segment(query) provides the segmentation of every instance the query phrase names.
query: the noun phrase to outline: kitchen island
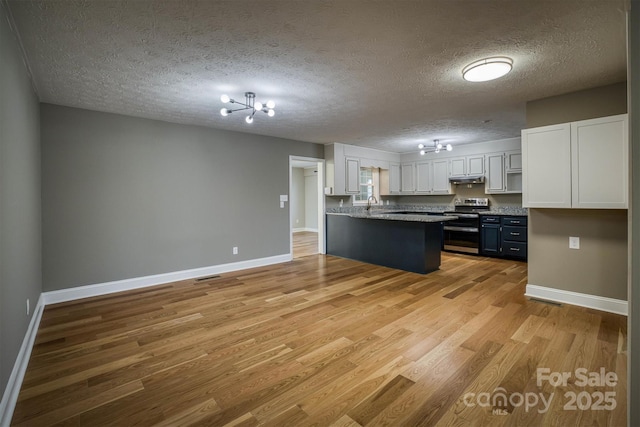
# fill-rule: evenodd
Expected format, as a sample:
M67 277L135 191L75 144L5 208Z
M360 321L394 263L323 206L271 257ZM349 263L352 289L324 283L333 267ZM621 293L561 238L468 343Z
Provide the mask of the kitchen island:
M441 259L442 223L456 217L437 215L426 212L409 212L373 211L359 211L351 213L335 213L327 212L326 221L327 245L327 254L418 273L425 274L439 269Z

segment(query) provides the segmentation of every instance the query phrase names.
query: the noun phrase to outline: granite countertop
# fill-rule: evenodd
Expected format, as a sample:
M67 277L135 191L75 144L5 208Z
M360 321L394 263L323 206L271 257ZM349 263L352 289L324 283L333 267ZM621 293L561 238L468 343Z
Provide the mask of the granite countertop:
M331 215L344 215L356 218L364 218L409 221L433 222L448 221L456 218L449 216L440 216L424 215L424 213L437 214L441 214L446 211L451 212L456 208L450 205L425 206L417 205L387 205L383 206L373 206L369 212L364 206L350 206L331 208L326 209L326 214ZM480 215L515 216L528 216L528 209L514 206L505 206L503 207L491 207L487 212L480 212ZM405 212L415 212L419 214L416 215L410 215ZM399 214L399 212L404 212L403 214Z
M507 216L528 216L528 208L516 207L496 207L494 208L490 208L490 210L484 212L480 212L480 215L484 215Z
M336 208L326 211L327 215L340 215L349 216L354 218L386 220L433 223L431 222L441 222L456 219L454 216L432 215L427 215L424 213L442 213L444 210L431 208L417 209L406 209L394 207L394 209L390 208L382 208L376 207L368 211L364 208ZM407 213L412 211L417 213L414 215Z

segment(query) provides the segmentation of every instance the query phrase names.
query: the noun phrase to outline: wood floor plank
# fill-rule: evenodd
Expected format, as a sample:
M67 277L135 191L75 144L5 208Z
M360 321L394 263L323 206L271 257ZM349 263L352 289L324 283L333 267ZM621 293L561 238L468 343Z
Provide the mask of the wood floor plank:
M627 324L625 317L567 305L557 306L528 300L523 296L528 276L525 262L443 253L441 269L426 276L324 255L304 255L285 263L70 302L46 307L14 413L12 425L140 425L272 426L476 425L624 425L626 421ZM495 392L501 386L510 393L541 393L555 396L548 413L527 411L522 407L468 406L464 396ZM538 385L536 375L538 368L571 372L579 368L596 371L602 367L619 375L616 387L579 387L574 378L566 386ZM564 393L608 391L616 392L617 408L605 411L564 411Z

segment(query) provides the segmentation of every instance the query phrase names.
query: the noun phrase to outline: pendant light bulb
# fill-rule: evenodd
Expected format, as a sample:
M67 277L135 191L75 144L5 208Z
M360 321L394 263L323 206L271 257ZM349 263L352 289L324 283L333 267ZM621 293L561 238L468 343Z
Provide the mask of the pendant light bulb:
M267 108L271 109L275 108L275 102L271 100L269 100L266 104Z
M425 150L420 150L420 155L425 155Z
M451 144L447 144L446 146L446 150L448 151L452 151L453 148Z
M275 115L275 111L273 109L269 109L267 113L269 117L273 117Z
M247 116L245 120L246 122L246 123L250 124L253 123L253 117L251 116Z
M436 149L439 150L443 148L442 144L438 142L436 144Z
M257 110L262 110L263 108L263 104L260 102L256 102L254 105L254 109Z
M418 148L422 150L425 146L423 145L425 144L420 143L419 145L418 143ZM423 154L422 151L421 154Z
M222 103L226 103L230 102L230 97L228 95L224 94L222 95L221 95L220 99Z
M229 112L226 108L222 108L220 111L221 115L226 117L227 116Z

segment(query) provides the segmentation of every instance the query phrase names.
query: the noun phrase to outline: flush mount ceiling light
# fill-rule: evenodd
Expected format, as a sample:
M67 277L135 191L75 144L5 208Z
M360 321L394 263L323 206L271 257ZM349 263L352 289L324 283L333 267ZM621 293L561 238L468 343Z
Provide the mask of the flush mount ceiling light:
M245 92L245 103L231 99L228 95L224 94L221 97L221 102L226 103L238 104L244 107L235 109L222 108L220 112L222 116L227 116L236 111L250 110L250 114L244 120L249 124L253 123L253 118L256 112L259 111L266 113L269 117L273 117L275 114L274 107L275 109L275 102L271 100L265 104L255 101L256 94L252 92Z
M451 144L446 144L446 146L444 146L436 139L434 142L433 146L433 150L429 151L427 151L425 145L421 143L417 146L420 150L420 155L424 155L427 153L432 152L439 153L443 148L447 151L452 151L453 148Z
M511 71L513 63L513 59L506 57L493 57L491 58L486 58L472 63L463 68L462 73L465 80L472 82L480 82L487 81L499 78L505 75Z

